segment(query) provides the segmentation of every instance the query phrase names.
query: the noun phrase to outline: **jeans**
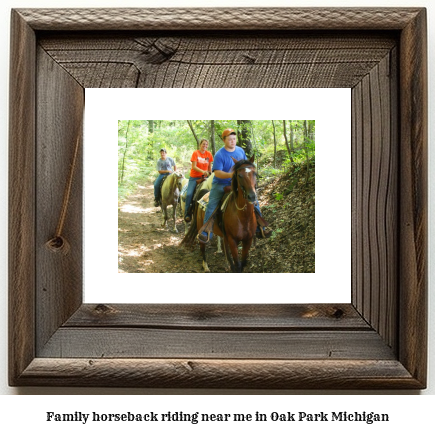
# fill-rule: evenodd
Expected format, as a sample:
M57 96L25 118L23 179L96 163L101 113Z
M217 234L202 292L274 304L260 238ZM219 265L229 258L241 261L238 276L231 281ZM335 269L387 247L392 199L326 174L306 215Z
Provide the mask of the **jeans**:
M195 189L197 184L196 181L202 177L190 177L189 179L188 186L186 194L185 211L185 213L184 217L185 217L192 200Z
M210 192L209 199L207 207L204 218L204 225L208 221L213 212L218 206L220 200L224 194L224 189L225 185L221 184L213 183ZM254 205L255 210L262 216L259 205L257 200Z
M166 173L162 174L159 174L159 175L154 182L154 194L155 200L158 200L161 183L163 179L166 175L169 175Z

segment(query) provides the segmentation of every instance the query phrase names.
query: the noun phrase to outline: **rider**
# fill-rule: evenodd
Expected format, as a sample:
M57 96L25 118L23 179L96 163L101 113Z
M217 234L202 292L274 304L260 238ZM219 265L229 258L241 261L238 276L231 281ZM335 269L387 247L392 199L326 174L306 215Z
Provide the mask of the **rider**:
M246 160L246 155L244 150L240 147L236 145L237 139L235 131L229 128L223 131L222 136L225 146L216 152L213 167L213 171L215 175L213 180L208 203L204 218L204 225L209 219L217 207L221 198L224 194L224 187L231 185L231 179L233 175L232 168L235 164L231 157L238 161L241 160ZM210 236L205 232L201 232L198 236L199 241L205 243L209 241L212 237L212 233L210 230ZM262 236L269 237L272 232L269 228L264 228ZM256 202L254 206L256 213L261 214L258 202Z
M184 217L186 222L191 222L191 212L189 209L197 183L197 181L203 177L209 176L211 172L211 164L213 161L213 157L211 153L207 149L209 145L208 141L206 139L202 139L199 146L199 150L195 150L192 155L191 160L192 166L186 194L185 213Z
M167 152L165 148L160 149L160 154L161 158L157 162L157 170L159 173L159 175L154 182L154 198L155 196L154 206L157 207L159 206L159 201L160 189L163 178L174 171L176 171L176 165L173 159L167 156Z

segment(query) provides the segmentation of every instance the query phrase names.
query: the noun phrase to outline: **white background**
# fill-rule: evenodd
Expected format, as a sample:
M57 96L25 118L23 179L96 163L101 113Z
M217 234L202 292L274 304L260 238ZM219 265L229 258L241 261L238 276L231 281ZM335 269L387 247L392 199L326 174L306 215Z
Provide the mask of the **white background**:
M85 251L85 303L318 303L348 303L351 299L351 94L350 89L86 89L84 161L85 165ZM236 275L224 274L207 279L207 288L192 284L188 274L176 274L169 278L176 284L166 285L159 274L118 273L118 226L117 203L118 119L198 119L222 119L225 115L227 119L245 118L250 119L316 119L316 273L273 274L269 273ZM243 116L237 107L227 104L232 99L244 102ZM92 234L101 234L97 256ZM198 100L214 102L198 106ZM98 177L94 176L96 161L98 165ZM341 170L331 170L334 164ZM198 251L198 266L202 262ZM341 120L338 134L337 119ZM150 100L153 104L142 104Z
M61 412L80 411L123 411L129 408L133 411L147 411L156 407L174 410L179 409L193 411L206 408L211 412L224 412L229 408L232 412L252 411L275 408L279 411L303 411L306 407L314 412L326 405L328 408L365 411L392 412L395 421L388 425L310 425L286 425L275 426L267 425L266 429L273 429L279 432L321 429L325 432L347 432L354 427L359 433L366 429L372 433L390 430L394 432L417 431L422 432L433 425L432 415L434 404L433 396L421 397L412 395L433 395L435 388L434 364L435 356L433 313L435 309L433 290L434 269L433 264L434 235L429 224L430 249L429 255L429 387L424 391L393 391L349 392L319 391L314 393L331 395L330 397L314 396L293 396L293 394L304 395L312 392L285 391L281 392L241 391L223 391L234 396L212 396L207 398L199 396L176 397L134 396L119 399L108 397L93 398L90 394L129 394L134 395L179 394L204 394L224 393L210 390L201 391L185 390L142 390L67 388L8 388L7 383L7 165L8 107L9 18L10 7L113 7L180 6L289 6L297 7L322 6L348 7L353 6L392 7L423 6L428 8L429 40L429 144L435 123L433 100L435 81L431 78L434 67L434 35L435 7L432 1L406 1L402 0L386 1L361 0L357 2L322 0L313 1L251 0L215 0L207 2L198 0L169 1L121 0L72 0L64 2L52 0L31 1L3 0L0 6L1 33L0 90L1 105L0 112L0 178L1 182L0 195L0 304L0 392L5 395L31 395L40 394L45 396L0 396L0 423L2 427L10 424L9 429L30 429L34 431L57 432L61 429L65 432L79 432L76 424L48 425L44 421L44 412L54 409ZM130 426L112 424L103 426L107 432L117 432ZM56 394L72 395L79 394L85 396L57 398ZM257 433L264 430L260 425L249 428ZM432 152L430 152L430 178L433 179L432 166ZM435 203L434 193L431 188L429 203ZM148 428L140 426L133 431L143 433ZM240 398L237 394L243 393L257 396ZM192 430L191 426L183 427L175 426L178 430ZM366 396L385 394L402 396ZM430 220L434 219L430 205ZM222 425L212 428L222 430ZM260 396L268 393L275 396Z

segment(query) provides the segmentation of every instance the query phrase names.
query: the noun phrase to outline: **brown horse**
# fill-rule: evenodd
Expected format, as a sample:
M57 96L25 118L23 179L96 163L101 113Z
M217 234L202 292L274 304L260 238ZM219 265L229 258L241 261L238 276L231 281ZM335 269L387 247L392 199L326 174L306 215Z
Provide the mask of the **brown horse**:
M176 222L176 210L180 193L181 182L184 177L181 172L175 172L169 175L168 175L163 184L161 192L162 198L161 197L162 221L162 227L165 227L169 219L167 209L168 206L172 205L173 209L173 228L175 232L178 232L175 222Z
M236 164L232 169L234 173L232 178L231 187L231 195L226 206L226 210L222 213L218 210L213 227L213 234L224 238L224 248L227 260L233 272L242 272L246 265L249 252L256 229L257 223L254 211L254 204L257 200L256 191L256 169L252 158L249 160L242 160L238 161L233 159ZM192 245L196 235L203 225L203 221L205 213L200 207L196 206L194 213L194 220L188 233L183 240L181 244ZM209 272L205 252L205 244L200 243L200 248L203 261L204 271ZM242 257L240 262L238 251L238 244L242 242Z

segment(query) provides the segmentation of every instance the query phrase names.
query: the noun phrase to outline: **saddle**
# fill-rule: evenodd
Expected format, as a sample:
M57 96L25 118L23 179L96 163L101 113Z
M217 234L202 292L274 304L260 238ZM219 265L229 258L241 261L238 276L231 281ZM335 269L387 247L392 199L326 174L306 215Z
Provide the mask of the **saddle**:
M201 178L197 179L196 182L197 186L196 184L196 188L195 190L197 189L199 185L203 183L206 179L207 178L203 175L202 174Z
M198 201L200 190L201 192L200 185L207 179L205 178L207 177L203 176L197 180L195 188L191 202L188 209L186 211L186 215L190 215L192 214L195 202Z
M224 194L215 210L206 223L202 226L198 232L199 234L203 232L208 233L208 239L211 231L212 232L215 219L217 216L217 222L220 229L225 234L225 230L223 224L223 217L230 198L233 193L232 192L231 186L226 186L224 189ZM267 221L254 209L256 220L259 227L262 232L264 227L268 227L269 225ZM200 242L204 241L199 240Z
M162 196L162 191L163 185L165 181L170 174L168 172L162 179L160 183L160 186L158 190L158 201L161 202Z
M206 231L209 235L212 231L213 227L216 216L218 216L218 225L222 232L224 232L223 223L223 214L226 208L229 199L232 194L231 187L232 186L228 186L224 188L224 194L209 219L201 228L198 232L201 233ZM208 203L208 195L205 195L198 203L205 209ZM206 200L202 200L206 197L207 196ZM200 202L203 201L204 205Z
M180 192L180 197L184 199L182 200L185 201L185 197L188 187L188 183L186 183L182 188Z

